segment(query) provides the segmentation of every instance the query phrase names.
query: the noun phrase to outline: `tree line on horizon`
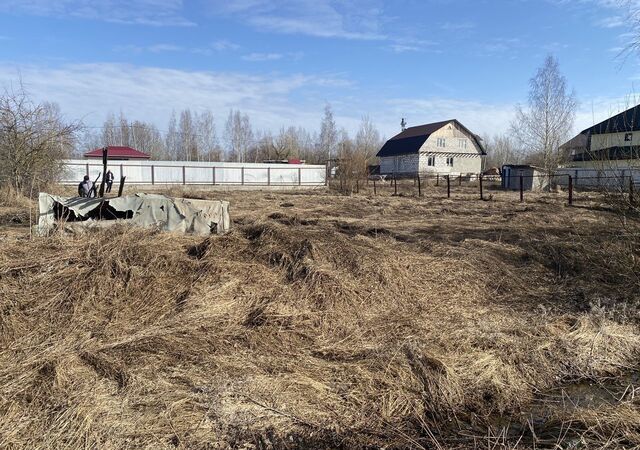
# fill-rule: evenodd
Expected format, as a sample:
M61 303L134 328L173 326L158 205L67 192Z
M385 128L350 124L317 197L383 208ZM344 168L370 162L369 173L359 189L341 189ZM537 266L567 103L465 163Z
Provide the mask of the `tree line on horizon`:
M383 143L380 133L368 116L364 116L355 137L351 137L345 129L337 127L331 104L326 104L319 131L309 131L303 127L296 126L282 127L277 133L255 129L248 115L238 110L230 110L221 133L219 133L213 113L209 110L193 111L189 108L171 114L166 131L161 131L152 123L136 120L131 121L121 112L117 117L114 113L109 114L102 127L94 128L86 127L78 138L75 155L104 146L129 146L149 154L156 160L256 162L267 160L302 159L308 163L323 164L330 159L340 158L350 149L363 154L367 160L373 158Z

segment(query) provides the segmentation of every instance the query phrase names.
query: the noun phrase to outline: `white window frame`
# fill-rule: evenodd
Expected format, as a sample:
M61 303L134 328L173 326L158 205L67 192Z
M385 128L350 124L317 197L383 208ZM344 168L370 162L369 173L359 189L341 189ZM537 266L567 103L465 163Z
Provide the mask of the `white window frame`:
M449 167L453 167L454 163L454 157L447 157L446 161L446 165Z
M437 147L443 148L446 147L446 139L444 138L437 138L437 142L436 143Z
M466 143L468 142L467 139L459 139L459 147L463 149L466 149L468 144Z
M435 167L435 156L433 155L428 155L427 158L427 166L430 167Z

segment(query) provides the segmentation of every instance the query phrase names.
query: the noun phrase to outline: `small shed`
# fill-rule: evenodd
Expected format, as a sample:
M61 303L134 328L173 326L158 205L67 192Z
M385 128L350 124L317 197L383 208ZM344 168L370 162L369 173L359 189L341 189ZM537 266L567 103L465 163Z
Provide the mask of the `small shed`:
M546 171L539 167L531 165L502 165L502 189L520 190L520 184L522 179L523 190L532 191L538 191L546 189L549 185L549 177Z

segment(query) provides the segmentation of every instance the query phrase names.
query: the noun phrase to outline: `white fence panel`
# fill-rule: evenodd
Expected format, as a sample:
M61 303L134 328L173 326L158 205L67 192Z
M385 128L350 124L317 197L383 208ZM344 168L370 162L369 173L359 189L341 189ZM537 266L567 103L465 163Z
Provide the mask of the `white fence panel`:
M295 186L301 185L312 186L322 186L326 184L326 167L321 165L256 164L248 163L218 163L175 161L109 161L108 168L113 172L116 185L123 174L128 184L138 184L183 185L181 184L214 185ZM102 173L102 163L100 159L94 160L65 160L65 166L61 178L61 184L78 184L87 173L93 181Z

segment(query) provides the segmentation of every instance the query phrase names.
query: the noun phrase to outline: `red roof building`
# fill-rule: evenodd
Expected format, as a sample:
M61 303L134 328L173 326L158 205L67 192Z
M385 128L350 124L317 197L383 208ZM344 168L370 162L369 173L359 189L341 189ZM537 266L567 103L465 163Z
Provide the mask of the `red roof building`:
M150 155L137 150L127 146L109 146L107 155L108 159L115 160L147 159L150 159ZM98 148L88 152L83 155L86 158L102 158L102 154L103 148Z

